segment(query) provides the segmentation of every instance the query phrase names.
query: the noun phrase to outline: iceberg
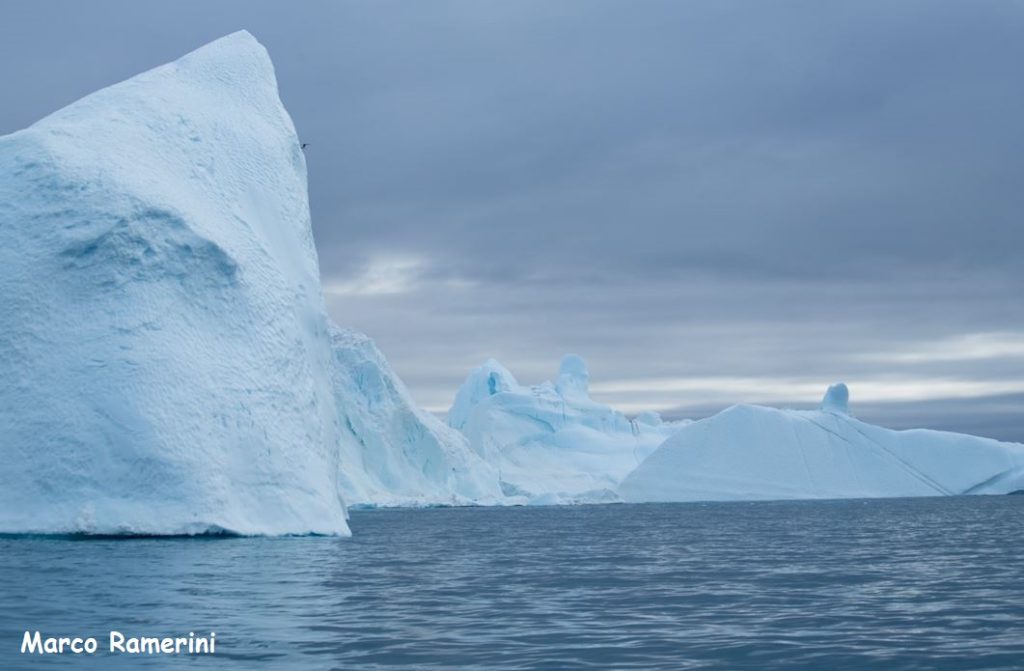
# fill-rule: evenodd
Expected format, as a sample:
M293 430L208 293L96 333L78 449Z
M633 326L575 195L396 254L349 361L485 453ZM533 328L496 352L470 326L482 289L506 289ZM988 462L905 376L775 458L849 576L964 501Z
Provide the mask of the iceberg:
M245 31L226 36L172 63L99 91L0 141L0 484L0 533L174 534L348 534L346 502L360 506L468 505L902 496L1021 492L1024 488L1024 445L936 431L893 431L861 422L849 414L849 390L841 383L829 388L817 412L736 406L699 422L665 422L653 411L632 419L589 397L590 371L581 356L565 355L554 380L526 387L493 358L472 372L458 391L446 423L419 408L371 338L333 325L325 309L309 215L304 157L293 125L279 98L273 67L264 48Z
M920 429L897 431L861 422L849 414L849 391L844 383L830 386L818 411L783 410L741 404L682 428L625 478L618 491L624 499L631 502L936 496L968 494L1006 494L1024 488L1024 445L960 434Z
M521 386L507 369L492 358L473 371L460 388L448 415L448 424L463 433L475 453L497 468L503 493L513 502L544 504L619 501L617 490L620 481L686 422L663 422L656 413L645 413L635 419L630 419L606 405L593 401L589 395L589 373L585 360L570 353L563 358L556 381L533 386Z
M83 98L26 129L0 138L0 449L0 531L14 533L183 534L226 532L245 534L349 534L338 486L340 430L331 373L332 345L309 218L305 163L293 124L279 99L273 66L264 48L248 33L238 31L184 57Z
M332 373L337 409L342 432L340 445L339 486L347 503L356 506L492 505L503 501L496 468L473 451L463 435L445 425L440 419L416 406L405 387L371 339L361 333L332 326L331 336L333 355Z

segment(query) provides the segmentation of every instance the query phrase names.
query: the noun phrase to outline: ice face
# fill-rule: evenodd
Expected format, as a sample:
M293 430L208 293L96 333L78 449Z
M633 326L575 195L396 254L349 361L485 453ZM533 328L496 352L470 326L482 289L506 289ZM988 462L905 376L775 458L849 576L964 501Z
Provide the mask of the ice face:
M380 506L446 504L495 504L503 499L496 468L471 450L463 435L416 406L405 387L372 341L362 334L332 326L333 378L336 403L342 432L340 446L339 482L345 498L350 504ZM497 382L489 375L485 378L496 388Z
M848 392L844 384L831 386L820 411L796 411L739 405L680 429L623 480L618 492L628 501L670 501L927 496L1010 492L1024 486L1024 445L1003 443L967 435L924 430L894 431L861 422L847 415Z
M348 533L344 507L337 493L339 429L330 374L331 348L309 218L305 164L292 122L279 101L273 67L262 45L242 31L216 41L180 59L93 94L0 141L0 357L0 532L192 533L220 529L249 534Z

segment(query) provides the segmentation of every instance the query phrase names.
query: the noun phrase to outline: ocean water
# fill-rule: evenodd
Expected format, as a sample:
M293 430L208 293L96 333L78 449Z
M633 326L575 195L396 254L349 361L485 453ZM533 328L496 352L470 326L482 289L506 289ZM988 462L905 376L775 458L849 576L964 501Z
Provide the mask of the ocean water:
M353 511L354 538L84 540L33 538L0 538L0 669L68 668L381 669L886 669L1024 669L1024 496L929 499ZM110 628L132 635L170 636L216 631L217 654L199 657L23 656L17 652L25 629L52 635L96 635L103 651Z

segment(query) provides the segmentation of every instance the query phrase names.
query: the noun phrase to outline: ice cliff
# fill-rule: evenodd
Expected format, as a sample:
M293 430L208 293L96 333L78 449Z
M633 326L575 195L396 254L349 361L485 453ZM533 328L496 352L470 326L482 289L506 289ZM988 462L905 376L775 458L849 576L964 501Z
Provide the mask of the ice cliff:
M221 530L245 533L348 533L344 506L338 495L338 443L342 439L331 374L332 350L309 219L304 158L291 121L279 100L273 67L263 47L249 33L239 31L178 60L88 96L22 131L0 138L0 510L0 531L176 534Z
M333 364L332 371L336 402L342 429L339 484L346 501L354 505L494 504L502 500L496 469L471 450L465 438L432 415L418 408L375 344L364 334L332 327Z
M473 371L460 388L448 416L449 425L463 433L476 453L489 463L496 465L504 493L513 501L537 503L596 502L618 500L617 487L620 481L682 424L664 422L653 412L633 420L605 405L593 401L589 395L589 373L583 358L570 354L563 358L556 381L533 386L521 386L509 371L493 359Z
M849 393L845 384L830 386L818 411L799 411L740 405L684 427L649 456L620 486L620 493L627 501L671 501L930 496L964 494L1003 494L1024 488L1024 446L961 434L926 430L895 431L864 423L849 415Z

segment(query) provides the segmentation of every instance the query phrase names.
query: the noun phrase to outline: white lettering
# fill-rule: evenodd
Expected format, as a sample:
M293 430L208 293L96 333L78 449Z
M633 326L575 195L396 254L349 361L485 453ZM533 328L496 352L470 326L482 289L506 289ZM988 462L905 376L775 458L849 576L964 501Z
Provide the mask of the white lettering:
M21 649L21 653L32 653L43 654L43 646L41 640L41 635L39 631L34 632L34 636L31 636L29 632L25 630Z
M121 632L115 631L111 631L109 641L109 651L114 652L118 651L122 652L126 652L124 645L125 637Z
M43 639L39 631L32 633L25 631L21 647L21 653L50 654L63 654L67 651L77 655L85 653L92 654L97 650L98 644L95 638L67 637L50 637Z
M129 637L119 631L113 630L109 632L109 648L110 653L145 654L214 654L216 644L215 633L211 632L208 637L196 636L194 632L189 632L188 637ZM21 654L95 654L100 644L95 637L43 637L40 631L31 631L25 630L20 648Z

